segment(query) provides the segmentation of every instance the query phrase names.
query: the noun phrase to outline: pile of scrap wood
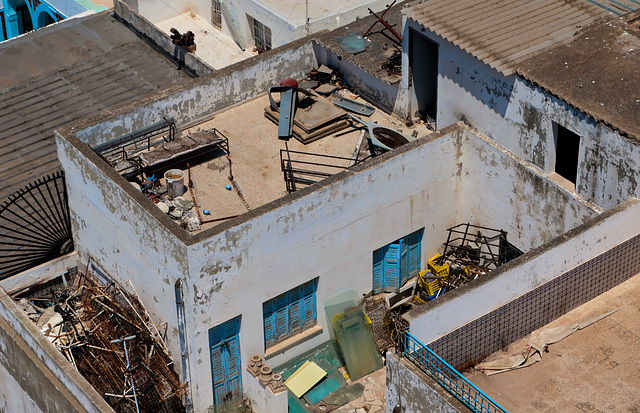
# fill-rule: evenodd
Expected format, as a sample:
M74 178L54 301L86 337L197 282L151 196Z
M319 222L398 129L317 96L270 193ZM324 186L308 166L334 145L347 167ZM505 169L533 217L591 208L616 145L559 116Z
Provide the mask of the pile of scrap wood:
M173 369L174 363L158 330L141 303L132 285L126 287L100 273L101 277L91 272L87 275L79 274L73 282L66 282L57 288L50 288L25 298L14 298L47 337L93 386L117 412L184 412L182 401L184 394L178 375Z

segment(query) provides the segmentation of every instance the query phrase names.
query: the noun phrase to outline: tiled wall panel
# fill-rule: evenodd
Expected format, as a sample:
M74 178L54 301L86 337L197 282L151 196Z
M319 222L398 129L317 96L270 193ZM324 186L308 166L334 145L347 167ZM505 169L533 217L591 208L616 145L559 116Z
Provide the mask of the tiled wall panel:
M426 345L457 369L462 370L480 361L490 354L525 336L635 275L640 273L640 234L600 255L559 276L498 308Z

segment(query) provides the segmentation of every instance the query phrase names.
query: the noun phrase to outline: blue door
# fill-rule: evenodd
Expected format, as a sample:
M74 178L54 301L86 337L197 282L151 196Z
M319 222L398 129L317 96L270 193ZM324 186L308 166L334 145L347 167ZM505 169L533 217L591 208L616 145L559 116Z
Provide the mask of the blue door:
M373 252L373 293L386 292L395 292L411 278L417 275L420 269L421 251L421 243L424 230L420 229Z
M239 339L240 317L236 317L209 330L209 342L211 354L211 360L214 404L216 411L220 411L226 406L237 404L242 402L242 387L240 350Z

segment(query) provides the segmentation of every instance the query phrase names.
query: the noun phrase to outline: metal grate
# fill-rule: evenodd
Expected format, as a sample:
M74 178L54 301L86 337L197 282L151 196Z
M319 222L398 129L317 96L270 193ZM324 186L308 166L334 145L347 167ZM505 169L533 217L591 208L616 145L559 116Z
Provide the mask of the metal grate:
M404 355L434 380L443 387L472 411L479 413L494 413L499 412L506 413L508 412L463 376L435 353L417 340L408 332L404 334Z
M222 24L221 5L221 1L219 0L212 0L211 15L211 24L216 28L220 30L222 29Z
M462 370L475 364L494 352L542 327L573 309L587 302L640 272L640 234L618 245L604 253L570 270L508 303L490 312L430 343L429 347L457 369Z
M64 176L64 172L60 171L37 180L9 196L7 201L0 208L0 279L6 278L49 261L70 252L74 249L72 237L67 195Z

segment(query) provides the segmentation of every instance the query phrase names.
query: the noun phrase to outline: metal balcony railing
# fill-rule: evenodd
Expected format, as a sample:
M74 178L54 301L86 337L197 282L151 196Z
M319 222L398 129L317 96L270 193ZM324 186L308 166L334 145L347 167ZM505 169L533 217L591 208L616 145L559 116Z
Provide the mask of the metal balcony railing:
M481 413L508 413L507 411L463 376L445 361L406 331L404 334L404 347L403 352L405 357L411 361L466 406L474 412Z

